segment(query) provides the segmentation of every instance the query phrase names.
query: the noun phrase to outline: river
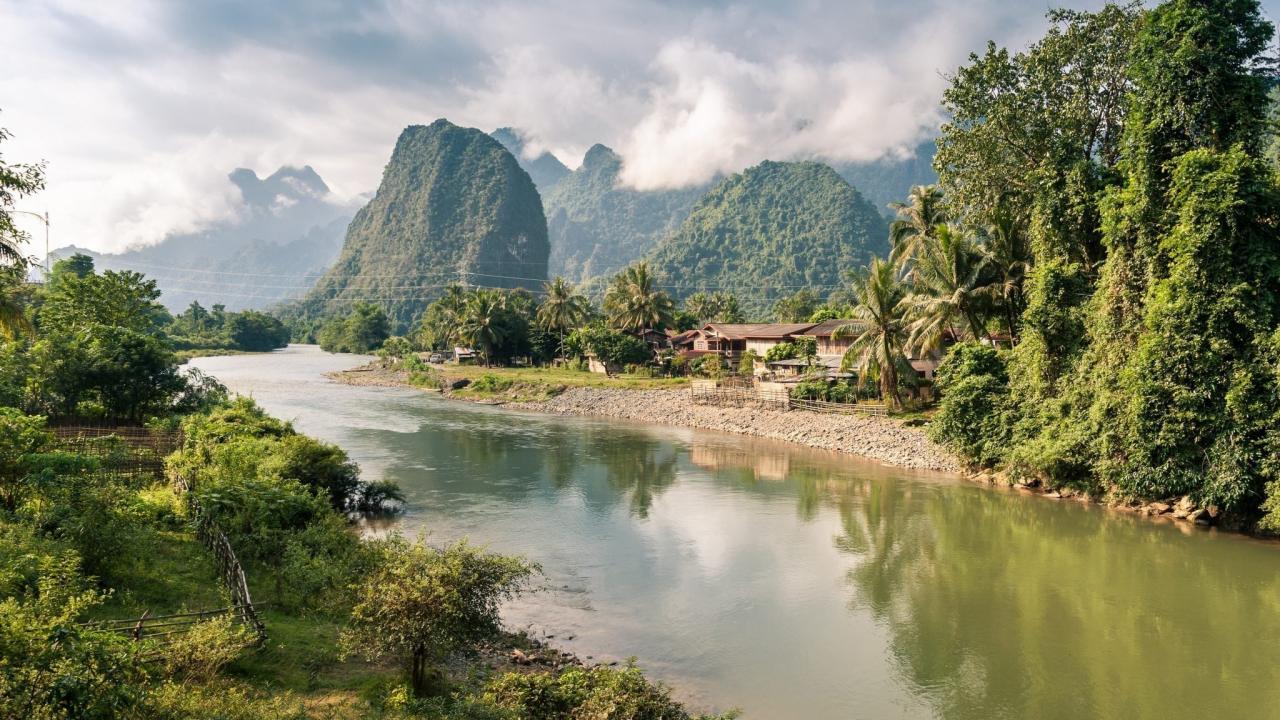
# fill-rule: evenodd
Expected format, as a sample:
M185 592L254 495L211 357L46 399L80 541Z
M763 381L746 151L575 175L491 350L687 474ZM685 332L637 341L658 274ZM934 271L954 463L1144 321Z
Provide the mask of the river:
M645 671L675 687L679 697L702 709L741 708L745 718L1121 718L1280 717L1280 547L1272 543L963 483L954 477L897 470L826 452L723 434L605 420L553 417L451 401L417 391L344 386L321 376L364 360L296 345L278 353L197 359L192 363L306 432L344 447L368 477L395 479L409 498L397 530L439 543L464 536L497 552L524 554L543 565L546 588L504 609L507 624L555 636L554 642L594 661L636 659Z

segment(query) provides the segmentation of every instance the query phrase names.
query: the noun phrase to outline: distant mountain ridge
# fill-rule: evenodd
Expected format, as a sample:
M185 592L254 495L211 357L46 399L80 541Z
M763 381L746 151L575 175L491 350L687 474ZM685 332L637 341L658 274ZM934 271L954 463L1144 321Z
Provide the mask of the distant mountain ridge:
M638 191L619 185L623 159L607 146L597 144L588 150L580 167L558 183L543 198L551 241L550 274L564 276L577 283L611 275L649 252L665 237L675 232L710 185L684 189L659 191Z
M339 259L302 301L297 311L303 319L315 319L345 312L357 301L375 302L387 311L398 331L406 331L419 313L453 281L483 286L539 288L547 276L548 238L541 200L531 177L501 143L479 129L459 127L441 118L428 126L409 126L399 136L375 196L352 219Z
M888 251L886 222L873 205L829 166L815 162L765 162L723 180L702 197L677 232L660 243L649 256L653 269L663 278L661 282L678 300L698 291L732 291L749 317L767 317L774 301L807 286L823 298L846 281L843 274Z
M524 157L525 143L520 134L513 128L503 127L490 132L490 136L497 140L514 156L521 166L530 176L538 190L544 196L557 184L572 172L557 158L548 152L544 152L530 159Z
M234 218L218 222L198 232L169 235L157 244L114 253L101 253L70 246L51 251L52 258L65 258L77 251L92 256L98 269L132 269L155 279L163 293L161 301L172 310L182 310L195 299L206 305L221 303L231 310L266 307L299 296L336 257L352 209L334 199L328 186L313 168L285 166L263 179L250 169L236 168L227 177L239 190L242 202Z

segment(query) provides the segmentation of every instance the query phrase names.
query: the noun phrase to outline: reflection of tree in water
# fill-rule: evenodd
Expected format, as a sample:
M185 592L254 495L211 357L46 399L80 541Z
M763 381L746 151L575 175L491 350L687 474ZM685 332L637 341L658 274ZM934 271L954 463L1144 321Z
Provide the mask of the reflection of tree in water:
M952 718L1076 717L1165 717L1171 708L1203 707L1228 715L1247 715L1249 707L1280 701L1280 653L1273 642L1280 629L1275 611L1280 602L1280 557L1269 557L1264 568L1241 563L1242 544L1202 537L1186 538L1121 516L973 488L932 488L887 482L853 483L846 494L832 496L844 528L835 545L859 559L846 578L854 593L851 607L868 609L889 631L890 650L899 673L941 716ZM1237 686L1234 690L1220 672L1229 669ZM1233 701L1240 712L1226 711Z
M647 518L649 510L655 497L672 485L676 478L677 457L675 449L671 445L637 435L624 435L616 438L602 437L593 449L605 467L609 484L618 491L630 494L630 508L632 513L641 518Z

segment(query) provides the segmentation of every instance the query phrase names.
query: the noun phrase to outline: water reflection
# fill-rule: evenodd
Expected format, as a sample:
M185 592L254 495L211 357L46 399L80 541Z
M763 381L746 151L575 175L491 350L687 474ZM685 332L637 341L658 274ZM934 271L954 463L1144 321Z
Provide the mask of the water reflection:
M197 361L235 389L252 391L269 411L297 420L298 428L344 446L371 477L385 476L402 484L411 500L399 527L409 535L425 529L444 539L465 536L500 551L525 554L546 567L549 589L504 610L517 627L532 622L580 654L616 660L635 654L647 671L677 685L680 696L710 707L741 706L748 718L945 718L1278 716L1280 705L1280 548L1238 538L1182 531L1082 506L1008 494L768 441L587 419L550 417L454 403L413 392L329 385L320 375L351 360L295 349L281 357L244 356Z

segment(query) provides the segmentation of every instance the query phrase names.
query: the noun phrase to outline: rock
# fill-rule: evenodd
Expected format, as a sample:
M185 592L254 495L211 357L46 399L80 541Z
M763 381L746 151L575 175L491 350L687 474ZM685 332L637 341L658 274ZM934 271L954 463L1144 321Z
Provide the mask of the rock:
M458 390L462 389L466 387L470 384L470 380L466 378L462 378L454 380L450 384L450 390Z
M1196 509L1189 514L1186 518L1197 525L1202 525L1206 526L1212 524L1213 520L1206 509Z
M1186 495L1180 498L1174 507L1174 518L1184 518L1192 513L1192 510L1196 510L1196 501L1192 500L1192 496Z
M524 652L518 649L514 649L511 653L510 659L513 664L522 665L530 664L531 660Z
M1211 505L1206 508L1208 514L1211 519L1217 520L1221 514L1221 509L1215 505Z
M1062 494L1056 490L1052 490L1045 493L1045 496L1049 498L1058 499L1062 498Z
M1160 502L1154 502L1147 505L1148 514L1155 515L1162 515L1170 512L1172 508L1168 503Z

